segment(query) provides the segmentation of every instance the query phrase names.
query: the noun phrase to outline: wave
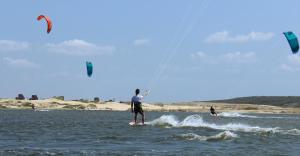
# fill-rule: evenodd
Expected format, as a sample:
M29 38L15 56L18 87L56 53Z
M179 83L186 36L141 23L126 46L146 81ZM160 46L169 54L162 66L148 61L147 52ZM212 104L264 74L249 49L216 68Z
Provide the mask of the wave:
M183 139L190 140L210 141L215 141L230 140L236 138L238 138L238 135L232 132L228 131L224 131L212 136L202 136L192 133L183 134L176 137Z
M246 115L234 112L221 112L223 113L219 113L218 116L225 117L241 117L254 118L258 118L258 116Z
M219 125L212 123L208 123L204 121L200 115L191 115L187 117L182 121L181 122L173 115L164 115L159 118L152 121L145 123L155 126L164 126L183 127L201 127L214 129L221 130L235 131L250 132L266 132L271 131L276 129L278 128L263 128L256 126L249 126L244 124L238 123L231 123L223 125Z
M48 112L50 110L46 109L35 109L34 111L44 112Z
M300 135L300 130L298 129L291 129L289 130L279 130L280 133L290 135Z
M262 116L246 115L241 113L233 112L221 112L223 113L219 113L218 116L223 117L233 117L231 118L235 117L248 118L262 118L277 119L300 119L296 117L287 117L271 116Z
M175 126L179 123L177 117L173 115L163 115L157 119L154 120L149 122L145 122L145 124L156 126Z
M218 124L205 122L201 116L199 115L193 115L187 116L184 120L180 121L178 120L176 116L172 115L164 115L152 121L144 123L146 124L154 126L160 126L169 128L172 127L198 127L214 129L218 130L231 131L247 132L266 133L277 133L295 135L300 135L300 130L296 129L288 130L284 130L277 127L266 128L257 126L251 126L246 124L238 123Z

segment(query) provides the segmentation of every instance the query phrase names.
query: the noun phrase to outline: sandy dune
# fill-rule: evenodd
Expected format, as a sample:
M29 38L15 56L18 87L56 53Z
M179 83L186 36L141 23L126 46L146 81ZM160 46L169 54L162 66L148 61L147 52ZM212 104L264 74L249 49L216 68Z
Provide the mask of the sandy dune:
M263 105L245 104L233 104L219 103L197 102L191 102L187 103L167 104L151 104L143 103L143 109L146 111L162 111L169 112L173 111L192 112L207 112L212 104L216 108L217 112L229 112L252 113L285 113L300 114L300 108L291 108L272 106ZM34 105L36 109L44 110L47 109L65 109L88 110L100 110L123 111L130 111L130 105L125 103L113 102L109 102L97 103L91 102L69 101L64 101L55 99L35 100L26 100L4 99L0 99L0 109L31 109L31 106Z

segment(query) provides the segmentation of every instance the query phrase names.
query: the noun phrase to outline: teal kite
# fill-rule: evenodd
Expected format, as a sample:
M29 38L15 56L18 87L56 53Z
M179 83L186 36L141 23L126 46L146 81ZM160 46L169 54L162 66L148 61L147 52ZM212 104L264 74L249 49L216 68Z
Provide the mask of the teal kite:
M288 41L289 44L293 53L294 54L296 54L297 53L299 49L299 45L297 37L293 32L289 31L290 32L285 32L283 33Z
M93 64L90 62L86 62L87 73L88 77L91 77L93 72Z

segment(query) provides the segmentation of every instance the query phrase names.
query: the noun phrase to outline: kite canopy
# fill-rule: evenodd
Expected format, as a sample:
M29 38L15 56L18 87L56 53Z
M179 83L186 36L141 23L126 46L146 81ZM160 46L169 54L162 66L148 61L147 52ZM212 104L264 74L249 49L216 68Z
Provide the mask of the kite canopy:
M39 16L38 16L37 20L39 21L44 18L46 20L47 24L47 33L51 33L50 32L52 28L52 22L48 16L41 15Z
M285 32L283 33L288 41L289 45L290 45L291 49L294 54L298 52L299 48L299 45L297 37L293 32L289 31L290 32Z
M93 72L93 66L91 62L86 62L87 73L88 77L91 77Z

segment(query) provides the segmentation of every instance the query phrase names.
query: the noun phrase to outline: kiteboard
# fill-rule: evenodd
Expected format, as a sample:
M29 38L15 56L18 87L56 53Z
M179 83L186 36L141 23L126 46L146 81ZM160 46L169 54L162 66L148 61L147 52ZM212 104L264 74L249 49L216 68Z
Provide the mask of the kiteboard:
M140 122L139 121L136 125L134 121L132 121L128 124L131 126L144 126L146 124L144 124Z

